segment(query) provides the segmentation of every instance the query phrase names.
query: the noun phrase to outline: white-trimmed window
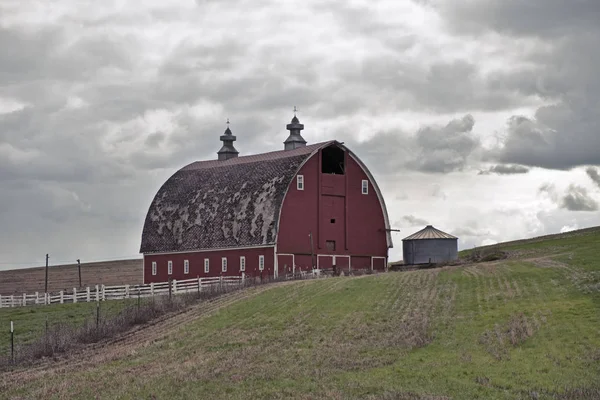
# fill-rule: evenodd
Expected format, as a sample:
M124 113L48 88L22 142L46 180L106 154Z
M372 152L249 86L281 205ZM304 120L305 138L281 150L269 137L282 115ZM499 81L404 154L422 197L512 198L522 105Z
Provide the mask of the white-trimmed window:
M246 263L246 261L245 256L240 256L240 271L245 271Z
M264 270L264 255L260 255L259 258L259 269L260 271Z
M362 180L361 191L364 195L368 194L368 180Z
M168 275L172 275L173 271L173 263L172 261L168 261Z
M157 275L157 262L152 262L152 275Z
M209 260L210 259L206 258L204 260L204 271L205 273L209 273Z
M184 274L189 274L189 260L184 260Z
M304 176L302 175L297 175L297 190L304 190Z
M222 272L227 272L227 259L226 257L222 257Z

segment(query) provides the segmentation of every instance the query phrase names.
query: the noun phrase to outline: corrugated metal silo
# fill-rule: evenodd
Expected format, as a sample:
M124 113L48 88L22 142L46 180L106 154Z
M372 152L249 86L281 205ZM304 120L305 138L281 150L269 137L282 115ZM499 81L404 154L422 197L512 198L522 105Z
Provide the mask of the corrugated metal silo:
M409 236L403 239L403 255L404 263L408 265L446 262L458 259L458 238L437 229L428 224L424 229Z

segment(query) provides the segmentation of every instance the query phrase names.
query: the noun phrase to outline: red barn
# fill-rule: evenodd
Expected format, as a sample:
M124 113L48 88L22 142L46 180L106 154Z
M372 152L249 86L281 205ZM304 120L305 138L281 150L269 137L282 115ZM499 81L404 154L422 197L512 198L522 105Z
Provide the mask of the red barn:
M316 268L336 268L340 270L372 269L383 270L387 267L388 248L392 247L388 217L383 197L372 175L362 161L345 146L336 140L308 145L300 134L304 127L295 115L287 129L291 132L284 144L284 150L239 157L233 143L236 139L228 127L220 138L223 143L216 160L198 161L184 167L171 176L158 191L149 208L144 225L140 251L144 257L144 283L190 278L225 275L277 277L283 274Z

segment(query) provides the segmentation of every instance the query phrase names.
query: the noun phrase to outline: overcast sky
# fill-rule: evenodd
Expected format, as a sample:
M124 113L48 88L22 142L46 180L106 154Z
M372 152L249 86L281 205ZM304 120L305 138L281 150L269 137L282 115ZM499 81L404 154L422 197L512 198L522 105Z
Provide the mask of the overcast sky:
M388 1L178 0L165 1L1 0L0 5L0 269L41 265L47 252L51 263L137 257L145 214L156 191L173 172L192 161L215 158L228 117L241 155L282 149L293 107L297 105L308 143L333 139L345 142L369 166L384 193L393 229L394 248L390 252L390 260L401 259L401 239L429 224L460 237L460 248L599 225L600 172L600 2L596 0L392 0Z

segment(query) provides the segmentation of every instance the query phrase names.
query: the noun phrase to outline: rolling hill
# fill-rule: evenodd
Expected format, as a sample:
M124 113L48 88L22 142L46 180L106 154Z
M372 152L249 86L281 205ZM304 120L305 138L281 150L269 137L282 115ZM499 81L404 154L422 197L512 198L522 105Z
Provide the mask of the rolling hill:
M265 286L227 295L214 302L198 304L186 312L105 344L57 361L46 361L36 367L0 374L0 398L188 398L409 399L600 399L600 261L597 256L600 245L600 229L562 236L494 246L494 251L506 251L507 259L457 266L356 277L338 277Z

